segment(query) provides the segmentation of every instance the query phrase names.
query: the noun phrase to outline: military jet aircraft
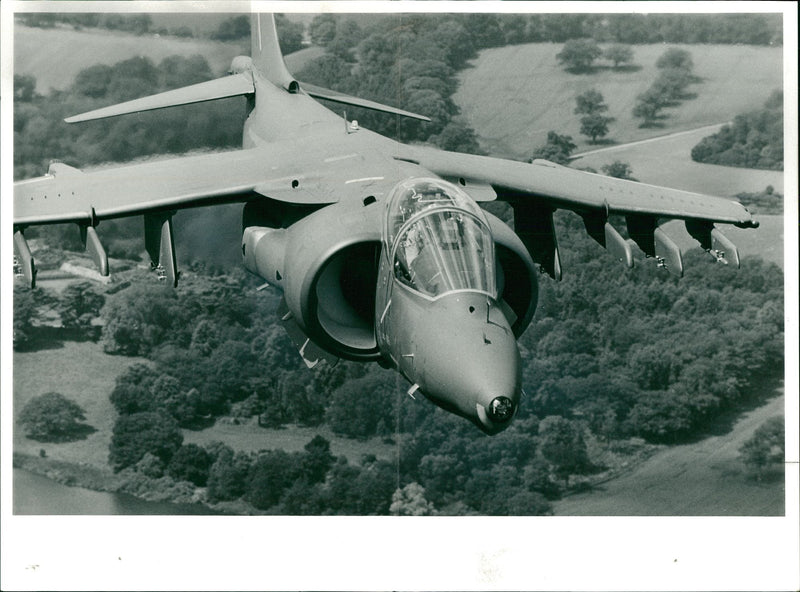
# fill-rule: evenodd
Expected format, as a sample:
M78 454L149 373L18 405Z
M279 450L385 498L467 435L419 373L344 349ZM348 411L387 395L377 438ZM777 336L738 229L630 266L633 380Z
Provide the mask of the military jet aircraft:
M411 383L409 394L421 393L438 405L472 421L487 434L504 430L515 415L521 395L521 363L516 340L530 323L537 303L537 277L542 271L557 279L562 275L552 212L563 207L582 216L587 233L628 266L632 266L634 245L676 274L682 273L681 251L659 226L667 219L681 219L699 245L719 260L739 265L736 248L714 227L717 222L748 228L758 226L744 207L728 200L585 173L544 161L523 163L402 144L362 128L320 104L315 98L424 120L420 115L298 82L285 67L272 17L252 16L252 56L233 59L230 76L100 109L67 119L77 122L240 95L248 102L242 149L84 172L60 163L51 165L47 175L15 184L14 206L15 256L29 285L35 285L35 265L23 233L31 225L71 222L79 225L84 242L102 274L109 274L108 259L95 229L103 220L143 214L146 247L161 278L177 286L178 276L171 218L177 209L231 202L243 203L242 257L246 268L284 292L279 315L309 367L323 357L376 362L395 369ZM498 200L508 202L513 209L516 232L478 204ZM625 216L629 241L608 222L612 213Z

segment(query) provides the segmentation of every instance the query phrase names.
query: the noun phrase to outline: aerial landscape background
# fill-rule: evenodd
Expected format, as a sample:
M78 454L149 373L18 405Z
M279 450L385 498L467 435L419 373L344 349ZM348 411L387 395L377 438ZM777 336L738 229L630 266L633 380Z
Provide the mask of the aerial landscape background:
M526 161L567 136L572 143L561 164L609 175L620 162L637 181L742 200L762 224L758 230L722 229L739 247L743 268L732 271L697 251L679 222L665 226L685 252L687 276L679 280L642 258L628 271L585 237L579 218L562 212L555 216L566 277L558 285L542 275L537 318L520 341L527 397L514 428L492 439L404 393L408 385L385 371L344 363L311 374L274 320L279 295L245 274L240 263L241 207L232 205L180 213L175 217L182 283L176 294L163 290L145 264L140 220L106 223L98 229L111 254L112 280L103 284L80 248L74 228L50 227L29 239L41 270L35 293L15 288L13 387L14 514L116 514L642 516L784 516L793 512L780 463L752 464L745 455L773 429L784 417L784 167L769 170L700 163L692 159L692 148L748 113L761 113L783 85L782 29L777 15L749 15L749 20L697 20L697 29L676 17L669 41L638 38L637 20L614 29L614 19L551 15L554 20L491 15L453 21L472 33L470 46L460 53L447 44L445 32L458 39L458 25L435 30L417 17L354 15L315 20L314 15L290 15L278 25L291 35L287 65L299 79L417 111L441 113L440 123L427 130L356 112L362 125L408 141ZM78 126L63 125L61 118L113 102L225 74L234 56L249 53L249 40L229 15L161 15L126 24L16 21L13 74L31 77L15 85L15 180L46 174L50 158L81 168L201 151L234 149L240 144L243 107L236 99ZM671 48L690 54L692 84L648 126L633 111L660 72L657 62ZM80 434L59 439L33 437L19 414L37 397L56 390L83 410ZM615 68L602 56L586 71L573 71L557 57L570 40L589 37L604 50L619 42L632 50L628 64ZM165 458L148 452L124 456L120 439L138 429L136 417L159 421L177 442ZM575 97L596 89L607 103L608 131L595 143L583 132ZM470 559L469 574L487 587L513 569L512 551ZM571 440L559 457L551 445L557 431ZM520 522L543 537L553 533L548 523ZM122 337L129 322L145 328L139 340ZM435 59L400 64L404 52L416 52ZM724 30L750 39L708 42ZM282 545L267 534L264 549ZM680 530L657 522L655 532ZM701 542L686 540L687 553Z

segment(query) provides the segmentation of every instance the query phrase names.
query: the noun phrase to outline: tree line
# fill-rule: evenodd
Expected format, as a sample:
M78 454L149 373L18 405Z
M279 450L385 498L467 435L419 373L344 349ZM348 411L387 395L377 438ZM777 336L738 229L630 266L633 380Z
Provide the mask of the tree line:
M626 44L687 43L773 45L782 43L782 25L779 15L763 14L493 14L479 15L458 15L464 19L482 23L475 36L488 46L538 42L564 42L571 39L590 38L600 42L617 42ZM131 31L137 34L155 33L189 36L198 34L190 28L185 26L168 29L154 27L151 17L146 14L125 15L88 13L75 14L57 13L29 13L17 15L26 26L49 28L61 23L81 28L92 27ZM249 35L248 16L231 16L220 24L210 37L223 40L240 39ZM331 15L321 15L315 18L323 22ZM297 22L291 25L303 29ZM314 39L313 23L311 33Z
M705 138L692 148L691 155L694 161L710 164L773 170L783 170L784 165L783 144L784 140L783 127L783 91L777 90L770 95L762 109L735 116L733 123L724 125L719 132Z
M112 31L121 31L141 36L146 35L172 36L184 38L207 37L214 40L227 42L249 39L250 31L250 15L230 16L221 21L215 30L206 34L186 25L171 27L161 27L154 25L152 17L148 14L54 13L22 13L17 15L18 21L27 26L48 29L60 25L66 25L78 30L89 28L97 28ZM304 28L302 24L290 20L280 13L275 16L279 27L279 38L284 53L291 53L302 48Z

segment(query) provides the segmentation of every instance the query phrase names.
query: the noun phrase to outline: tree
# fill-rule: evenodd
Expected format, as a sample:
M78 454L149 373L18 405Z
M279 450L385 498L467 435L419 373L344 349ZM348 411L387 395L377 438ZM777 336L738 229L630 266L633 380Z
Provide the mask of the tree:
M365 376L345 383L333 392L326 414L326 420L333 432L357 438L366 438L375 434L379 424L383 420L384 425L392 425L395 393L394 383L395 378L384 372L376 371Z
M92 322L100 316L100 312L105 301L105 297L96 291L95 287L90 282L76 282L67 286L61 294L59 300L59 312L63 328L85 332L91 328Z
M255 507L262 510L266 510L278 504L283 494L301 474L299 455L287 453L283 450L270 450L260 454L251 467L248 476L246 499Z
M691 72L693 68L693 61L690 52L684 49L676 48L670 48L660 56L656 62L656 67L660 69L676 68L685 70Z
M637 102L633 110L633 115L644 120L640 127L646 127L653 126L659 118L661 110L667 106L667 98L659 90L652 88L637 96Z
M20 75L14 74L14 98L15 102L31 102L36 96L35 87L36 89L36 77L29 75Z
M248 16L243 15L241 16L233 17L225 20L220 23L216 31L211 35L212 39L223 41L228 41L246 38L250 35L250 20Z
M151 399L156 410L161 410L176 420L181 426L186 427L194 424L197 414L198 397L196 389L187 390L176 377L165 375L161 375L156 378L150 387Z
M304 28L302 23L294 22L290 20L282 14L276 14L275 18L279 41L282 50L285 55L295 52L303 48L303 36Z
M327 473L333 465L336 460L330 451L330 441L319 435L317 435L304 446L305 454L302 458L301 463L303 476L307 479L309 483L318 483L324 481Z
M78 422L85 421L85 412L77 403L56 392L49 392L33 398L23 407L17 421L25 428L27 437L40 441L51 442L65 441L78 438L86 433L87 425Z
M200 55L195 55L187 57L176 55L165 57L161 62L158 67L160 79L160 87L167 89L172 89L190 85L211 79L213 76L211 69L206 59Z
M608 134L609 129L608 125L613 119L596 113L580 118L581 124L580 133L590 137L592 143L596 143L598 137L602 137Z
M309 26L309 33L312 43L319 46L325 47L333 40L336 35L338 17L334 14L328 13L324 13L318 15L313 18ZM356 39L352 39L353 44L357 43Z
M115 472L136 464L145 454L149 452L158 458L165 464L169 463L172 457L182 444L183 436L177 423L174 419L160 412L141 412L128 415L120 416L115 423L113 430L110 448L109 461Z
M530 516L541 515L552 515L552 506L542 494L535 492L520 490L509 497L507 504L508 515L526 515Z
M232 501L242 496L247 491L247 480L251 462L250 458L245 452L234 452L229 447L225 447L220 450L209 471L209 476L207 482L207 492L209 500L213 502L222 501Z
M29 343L34 329L42 319L44 313L43 308L50 303L51 299L43 290L32 290L15 284L13 295L13 346L15 350L19 350Z
M537 159L544 159L559 164L565 165L569 163L569 158L577 146L573 141L571 136L565 135L560 135L553 131L549 131L546 144L536 149L531 157L530 162Z
M761 480L766 470L770 468L782 466L785 460L785 434L783 417L775 417L767 420L757 428L753 435L739 449L742 460L751 472L755 474L757 480Z
M400 489L395 490L388 513L397 516L423 516L434 515L436 512L432 503L425 498L425 488L415 482L412 482Z
M611 177L635 181L637 180L632 175L632 170L629 164L616 160L613 163L604 165L601 168L604 174Z
M545 459L552 464L556 475L564 479L566 487L569 483L569 475L582 472L589 467L588 453L586 444L580 431L571 421L560 416L547 416L540 424L539 432L541 441L540 448Z
M78 93L94 98L101 98L105 96L112 79L114 72L111 66L103 64L97 64L80 71L76 77L73 86Z
M576 73L583 73L591 71L594 61L602 55L602 51L595 41L590 39L573 39L566 42L560 52L556 55L556 59L569 71Z
M354 62L353 50L362 36L362 30L355 20L350 19L339 20L336 25L334 37L328 43L326 49L331 54L340 57L349 63Z
M669 101L678 101L687 97L686 92L686 88L694 80L689 70L673 67L662 69L660 75L653 84L652 88L654 92L660 93Z
M180 447L172 458L167 468L167 473L175 479L189 481L198 486L205 486L208 479L211 462L211 457L206 450L195 444L187 444Z
M581 94L576 97L576 106L574 110L574 114L579 114L592 115L607 111L608 107L605 103L603 95L595 89L590 89Z
M462 120L458 118L454 118L446 125L440 134L429 139L443 150L474 154L483 154L477 137L474 130L470 127Z
M115 379L115 387L109 397L117 412L121 415L128 415L139 412L155 410L155 403L151 388L158 375L149 365L138 363L131 366L122 374Z
M615 44L608 47L603 53L604 58L612 62L615 69L619 68L623 64L630 64L633 60L633 52L629 45Z

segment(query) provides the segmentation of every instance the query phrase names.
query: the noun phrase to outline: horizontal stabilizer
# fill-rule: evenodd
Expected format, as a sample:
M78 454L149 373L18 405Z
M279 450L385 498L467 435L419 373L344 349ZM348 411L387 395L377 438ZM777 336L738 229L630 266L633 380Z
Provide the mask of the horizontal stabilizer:
M243 72L233 75L129 101L70 117L64 120L68 123L73 123L94 120L138 112L201 102L254 93L254 87L251 72Z
M432 120L428 117L371 101L325 89L308 83L301 83L301 87L309 95L318 99L322 99L381 112L389 113L418 120L429 122Z

